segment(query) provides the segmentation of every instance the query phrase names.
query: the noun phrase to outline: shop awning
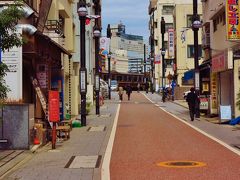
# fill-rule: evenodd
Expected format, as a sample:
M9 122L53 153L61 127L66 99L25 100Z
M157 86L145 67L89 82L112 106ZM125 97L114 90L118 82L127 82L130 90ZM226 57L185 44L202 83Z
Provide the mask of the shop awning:
M186 72L185 71L183 79L186 81L187 81L194 78L194 70L190 70Z

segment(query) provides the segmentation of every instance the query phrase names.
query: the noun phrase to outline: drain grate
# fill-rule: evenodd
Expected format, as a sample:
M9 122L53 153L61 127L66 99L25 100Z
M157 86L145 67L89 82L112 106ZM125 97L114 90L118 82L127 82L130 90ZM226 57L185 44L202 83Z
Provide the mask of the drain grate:
M100 155L98 156L72 156L66 165L65 168L75 169L86 168L99 168L101 163L102 156Z
M157 164L157 166L165 167L174 168L188 168L201 167L206 166L206 164L202 162L190 161L169 161L165 162L162 162Z

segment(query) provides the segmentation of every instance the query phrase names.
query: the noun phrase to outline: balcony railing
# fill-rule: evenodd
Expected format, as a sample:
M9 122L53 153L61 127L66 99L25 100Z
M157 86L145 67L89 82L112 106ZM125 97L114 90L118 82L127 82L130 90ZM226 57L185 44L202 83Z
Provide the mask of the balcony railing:
M64 36L63 22L59 20L48 20L46 24L46 26L49 31L53 31L61 36Z

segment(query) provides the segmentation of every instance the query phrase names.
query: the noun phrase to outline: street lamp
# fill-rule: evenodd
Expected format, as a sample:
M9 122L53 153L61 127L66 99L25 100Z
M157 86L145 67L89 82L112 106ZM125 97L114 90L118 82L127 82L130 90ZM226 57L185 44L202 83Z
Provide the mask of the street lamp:
M87 86L87 82L86 75L87 77L86 60L86 50L85 37L85 33L86 29L85 27L87 11L86 6L86 0L79 0L78 7L78 13L80 21L80 61L80 73L79 71L80 77L80 85L81 103L81 124L82 126L86 126L86 100Z
M166 51L165 53L164 40L164 35L166 31L165 28L165 21L163 16L161 19L161 27L162 43L162 49L161 53L162 57L162 101L165 102L165 98L164 87L165 71L165 55Z
M199 55L198 48L198 31L199 29L202 25L200 21L199 22L198 7L197 0L193 0L193 16L192 27L194 34L194 56L195 72L194 85L196 93L199 97L200 82L199 77L199 64L198 59ZM196 103L198 103L196 107L196 118L199 118L200 116L200 110L199 112L200 107L198 106L200 106L199 102Z
M111 55L109 52L108 57L108 79L109 93L109 99L111 99L111 62L110 64L111 59Z
M100 89L100 85L99 68L99 37L101 36L101 32L99 27L97 26L94 27L93 35L95 39L95 87L96 103L96 114L99 115L100 113L99 96Z

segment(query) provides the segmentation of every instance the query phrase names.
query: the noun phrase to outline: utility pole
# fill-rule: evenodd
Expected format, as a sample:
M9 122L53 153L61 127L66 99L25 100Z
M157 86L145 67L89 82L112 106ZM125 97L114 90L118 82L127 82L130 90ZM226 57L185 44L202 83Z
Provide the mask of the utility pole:
M95 38L95 86L96 104L96 114L99 115L100 113L99 95L100 87L100 83L99 66L99 39L101 35L101 28L99 26L99 20L97 19L95 19L95 25L93 33ZM96 0L94 1L95 15L100 15L100 8L99 0Z
M144 83L146 83L146 44L144 44L144 62L143 60L144 66Z
M198 32L200 25L201 27L201 22L199 21L198 8L197 0L193 0L193 20L192 27L194 34L194 58L195 70L194 87L197 95L199 96L200 85L199 74L199 64L198 57L199 59L198 44ZM200 106L199 102L198 102L196 110L196 118L199 118L200 116L200 111L199 113Z
M163 16L161 19L161 27L162 43L162 52L161 50L162 58L162 101L165 102L165 88L164 84L165 76L165 53L164 40L164 36L166 31L165 28L165 21Z
M109 99L111 99L111 56L110 49L109 47L109 51L108 54L109 52L108 57L108 79L109 93ZM111 29L110 24L108 24L107 31L107 38L108 38L112 39L111 38L112 33L111 35Z
M80 70L79 74L80 78L80 85L81 103L81 124L82 126L86 126L86 102L87 84L87 78L86 59L86 52L85 35L86 27L85 27L87 11L86 6L86 0L79 0L78 7L78 13L80 21L80 62Z

